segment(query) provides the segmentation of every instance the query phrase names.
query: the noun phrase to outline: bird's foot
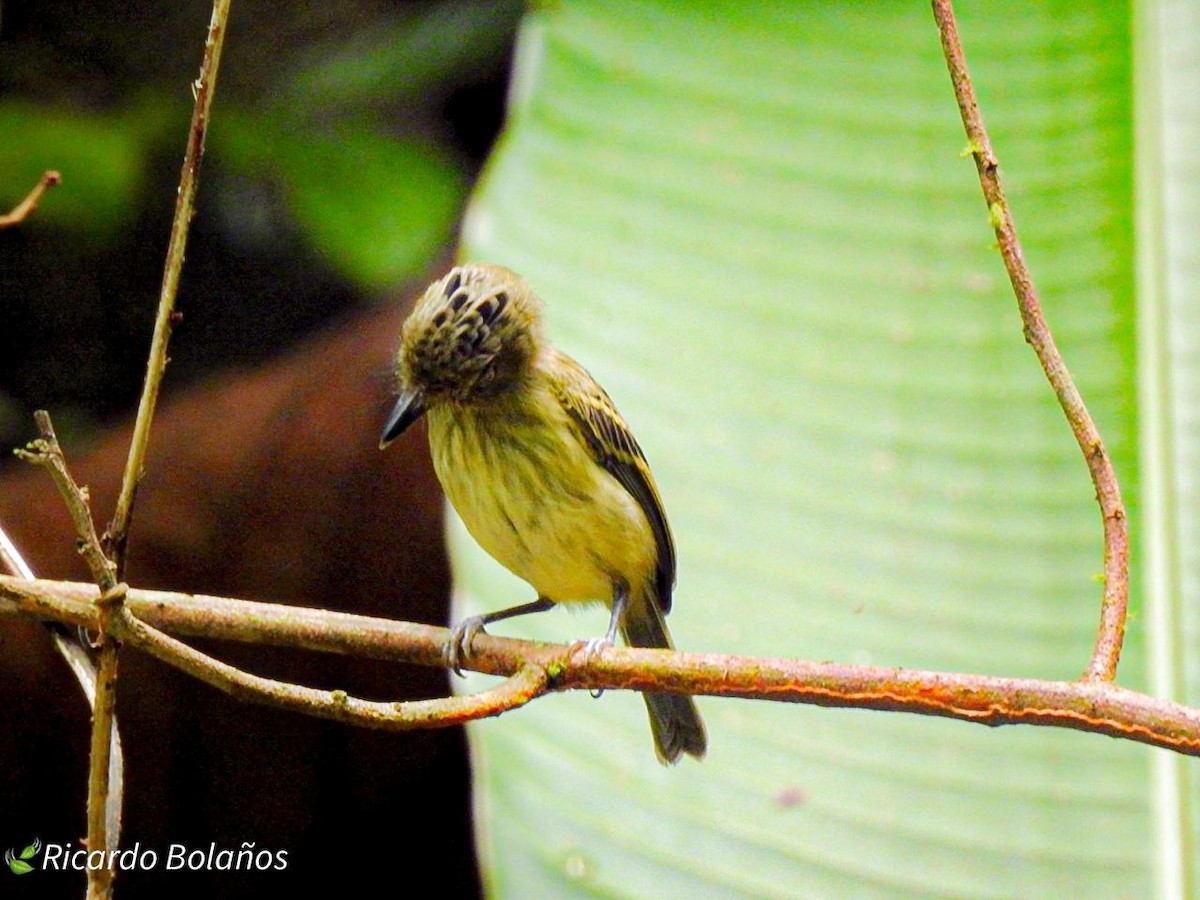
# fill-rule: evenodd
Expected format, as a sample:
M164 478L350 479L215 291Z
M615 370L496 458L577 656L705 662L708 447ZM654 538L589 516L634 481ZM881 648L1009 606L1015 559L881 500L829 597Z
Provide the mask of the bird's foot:
M471 645L475 636L481 633L485 633L485 616L471 616L464 619L452 628L447 642L443 651L445 661L455 674L463 677L462 663L472 655Z
M605 649L613 646L613 642L606 636L584 640L578 640L572 643L569 648L569 654L572 658L578 652L582 654L582 663L585 665L589 663L601 652ZM603 689L595 689L589 692L594 699L598 699L604 693Z
M613 642L606 637L598 637L585 640L574 641L569 648L569 653L573 658L576 653L582 653L582 664L588 664L602 651L613 646Z

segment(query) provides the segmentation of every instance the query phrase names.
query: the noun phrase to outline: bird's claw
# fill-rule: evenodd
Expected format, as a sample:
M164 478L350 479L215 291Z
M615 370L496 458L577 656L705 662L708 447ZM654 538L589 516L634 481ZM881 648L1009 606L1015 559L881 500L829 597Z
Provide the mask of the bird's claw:
M577 640L570 645L570 655L574 656L577 652L582 654L582 662L587 665L603 650L613 646L613 642L604 637L598 637L585 640Z
M570 644L569 655L573 657L576 652L582 653L582 664L589 664L601 651L614 645L606 636L584 640L578 640ZM603 689L596 689L589 692L594 699L598 699L603 693Z
M485 633L485 622L483 616L471 616L463 620L452 628L443 653L445 661L456 675L463 677L462 663L472 655L471 645L475 636L481 633Z

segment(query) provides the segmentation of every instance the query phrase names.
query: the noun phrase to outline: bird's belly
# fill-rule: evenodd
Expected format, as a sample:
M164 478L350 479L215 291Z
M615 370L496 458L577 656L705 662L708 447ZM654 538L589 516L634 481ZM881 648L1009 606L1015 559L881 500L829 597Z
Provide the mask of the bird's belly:
M655 564L655 543L647 521L634 498L568 434L563 441L556 432L487 433L434 416L429 423L435 468L446 494L476 542L508 569L531 584L539 595L560 602L611 601L615 584L622 580L633 586L651 578Z

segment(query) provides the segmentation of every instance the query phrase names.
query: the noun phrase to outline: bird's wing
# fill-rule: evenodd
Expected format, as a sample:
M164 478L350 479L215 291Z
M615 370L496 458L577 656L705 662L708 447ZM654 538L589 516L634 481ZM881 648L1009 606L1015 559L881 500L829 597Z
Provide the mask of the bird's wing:
M553 367L552 390L576 428L578 435L596 462L612 475L635 499L645 514L655 539L657 562L655 584L663 613L670 611L676 568L674 544L662 503L645 457L628 426L604 390L585 369L565 354L557 353L557 365Z

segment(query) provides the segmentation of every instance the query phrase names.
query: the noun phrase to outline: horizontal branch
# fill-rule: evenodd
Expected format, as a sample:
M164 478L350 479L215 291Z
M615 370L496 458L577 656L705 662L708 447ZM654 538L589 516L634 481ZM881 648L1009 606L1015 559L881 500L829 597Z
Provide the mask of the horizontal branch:
M463 699L450 721L434 718L404 727L433 727L493 714L523 703L548 690L619 689L696 694L906 712L952 718L988 725L1025 724L1062 727L1136 741L1200 757L1200 710L1096 680L1069 682L862 666L772 658L621 648L606 649L586 662L568 647L480 634L466 668L506 677L522 674L518 684L496 688L508 698ZM182 635L267 644L440 666L449 632L444 628L330 611L215 597L129 589L124 604L129 613L153 628ZM0 575L0 615L26 615L90 627L97 624L96 586L71 582L29 581ZM325 711L298 702L285 705L314 714L371 723L339 712L363 703L338 692L314 692ZM271 702L248 688L230 692L261 702ZM538 684L537 670L547 675L544 683Z

